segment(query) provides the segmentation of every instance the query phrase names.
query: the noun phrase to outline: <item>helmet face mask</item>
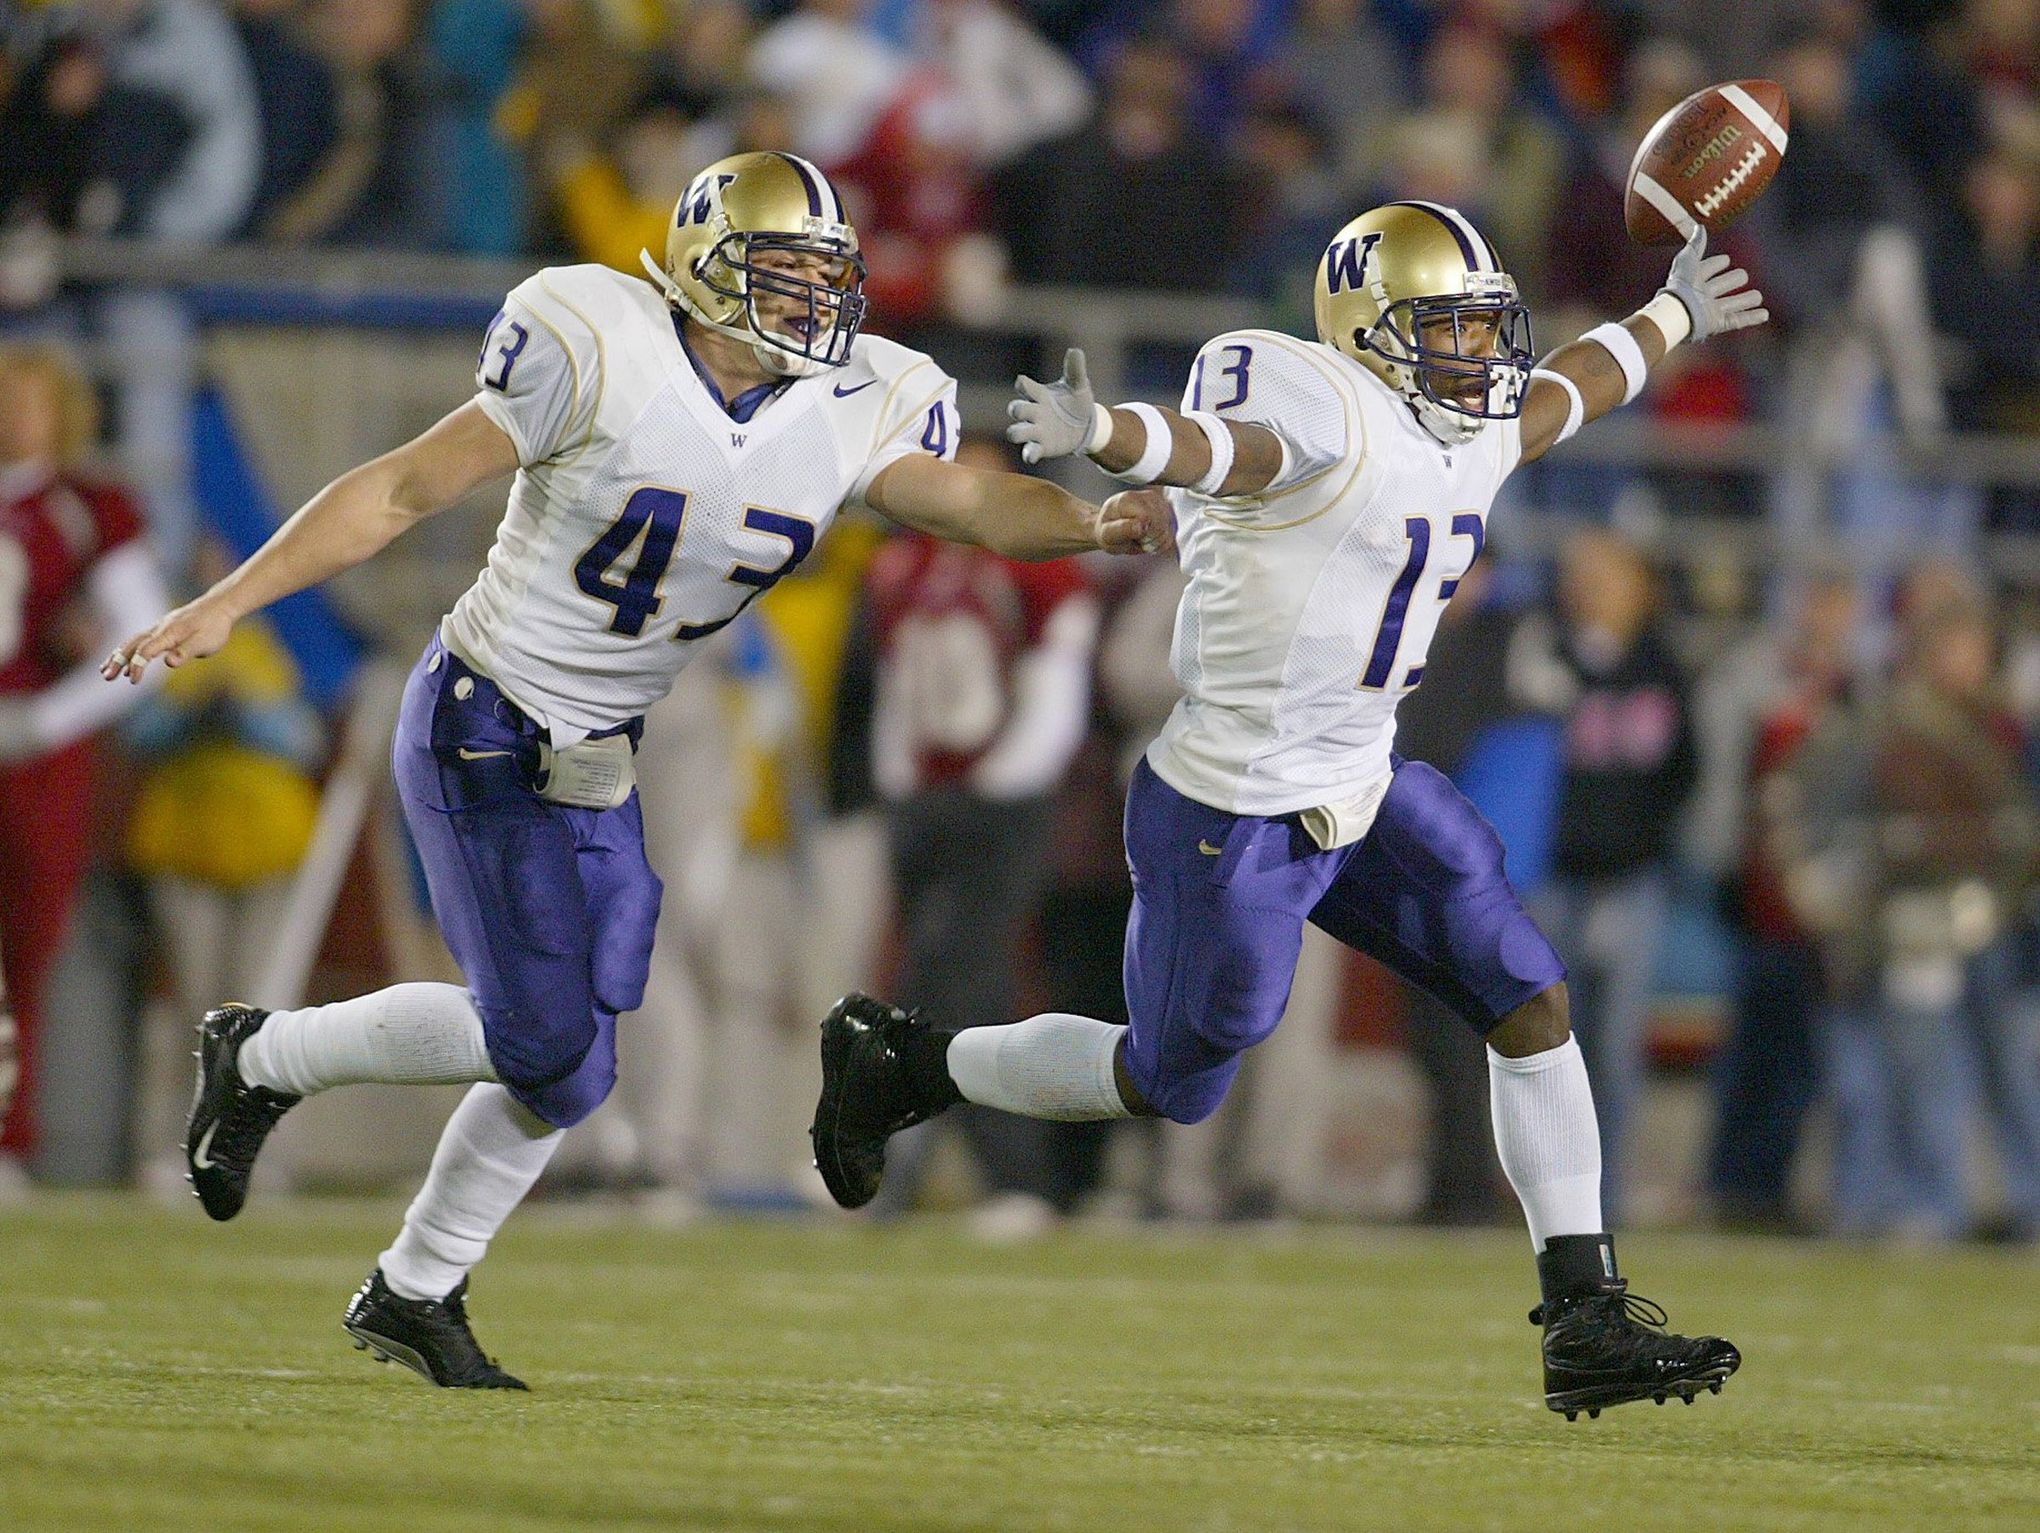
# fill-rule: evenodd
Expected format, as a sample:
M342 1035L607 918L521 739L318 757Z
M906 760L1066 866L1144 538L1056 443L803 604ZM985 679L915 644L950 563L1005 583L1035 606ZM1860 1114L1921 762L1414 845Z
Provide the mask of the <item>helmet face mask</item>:
M788 372L807 372L844 365L868 306L862 289L867 267L851 243L819 233L812 237L731 233L724 236L701 261L697 275L705 287L740 305L747 338L786 355ZM821 265L820 280L802 274L801 267ZM778 370L778 359L760 351L766 367Z
M670 301L704 327L749 345L766 371L781 377L808 377L846 364L865 316L864 267L855 232L832 185L816 167L790 154L762 152L733 156L702 171L677 203L662 264L646 252L643 264Z
M1513 279L1502 268L1493 247L1463 215L1443 205L1407 200L1378 207L1349 222L1331 242L1318 269L1315 308L1319 339L1367 368L1404 399L1426 431L1446 446L1469 441L1491 420L1519 417L1534 360L1529 318Z
M1378 322L1357 343L1407 372L1417 392L1434 407L1478 421L1519 417L1535 357L1527 308L1514 297L1512 283L1509 292L1474 298L1411 298L1393 304ZM1430 336L1445 330L1449 345L1431 344Z

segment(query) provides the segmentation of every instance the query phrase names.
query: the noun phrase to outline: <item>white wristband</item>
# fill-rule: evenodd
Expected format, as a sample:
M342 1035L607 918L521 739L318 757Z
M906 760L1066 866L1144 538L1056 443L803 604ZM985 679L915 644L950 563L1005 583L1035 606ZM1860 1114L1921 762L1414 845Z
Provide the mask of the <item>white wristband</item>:
M1665 347L1668 352L1690 336L1693 326L1692 315L1683 300L1670 290L1662 290L1637 313L1655 324L1664 337Z
M1635 399L1645 385L1648 373L1648 365L1634 336L1620 324L1608 321L1590 330L1579 339L1599 344L1613 357L1625 376L1626 390L1622 403L1626 404Z
M1095 403L1093 409L1093 424L1091 433L1081 450L1086 455L1094 454L1103 448L1109 440L1113 429L1113 422L1110 408L1102 403Z
M1564 374L1553 370L1539 368L1532 370L1530 375L1533 380L1542 379L1556 384L1566 392L1569 400L1568 417L1554 444L1566 441L1580 430L1584 422L1585 407L1582 394L1576 383Z
M1183 418L1199 427L1207 439L1211 454L1211 465L1208 471L1190 487L1203 495L1217 497L1230 474L1235 459L1236 445L1231 429L1223 420L1211 412L1191 410Z
M1120 406L1141 421L1145 432L1145 445L1137 461L1122 471L1106 470L1111 477L1128 484L1142 486L1154 483L1163 473L1173 452L1174 442L1172 431L1157 409L1142 402Z

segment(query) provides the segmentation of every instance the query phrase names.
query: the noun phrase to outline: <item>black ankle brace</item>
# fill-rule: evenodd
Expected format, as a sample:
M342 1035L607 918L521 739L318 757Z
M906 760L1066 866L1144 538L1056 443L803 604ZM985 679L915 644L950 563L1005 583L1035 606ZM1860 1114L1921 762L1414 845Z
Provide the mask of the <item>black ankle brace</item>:
M1555 1236L1548 1239L1544 1250L1536 1256L1542 1298L1545 1302L1608 1289L1618 1278L1611 1236L1605 1233Z
M902 1065L917 1108L932 1115L960 1102L963 1098L948 1071L946 1056L949 1043L955 1035L953 1031L922 1026L904 1029L898 1045Z

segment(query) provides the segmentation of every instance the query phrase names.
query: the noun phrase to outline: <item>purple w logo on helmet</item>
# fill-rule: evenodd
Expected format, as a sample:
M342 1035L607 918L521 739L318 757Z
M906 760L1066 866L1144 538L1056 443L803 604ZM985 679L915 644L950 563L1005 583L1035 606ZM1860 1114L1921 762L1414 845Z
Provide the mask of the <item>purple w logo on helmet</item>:
M677 211L676 226L684 226L690 222L704 224L708 221L714 195L737 179L733 174L713 175L714 186L710 185L711 177L705 174L698 178L689 196L682 198Z
M1382 231L1368 232L1357 239L1335 240L1326 252L1328 291L1334 295L1347 288L1358 290L1366 286L1366 270L1373 251L1383 238Z

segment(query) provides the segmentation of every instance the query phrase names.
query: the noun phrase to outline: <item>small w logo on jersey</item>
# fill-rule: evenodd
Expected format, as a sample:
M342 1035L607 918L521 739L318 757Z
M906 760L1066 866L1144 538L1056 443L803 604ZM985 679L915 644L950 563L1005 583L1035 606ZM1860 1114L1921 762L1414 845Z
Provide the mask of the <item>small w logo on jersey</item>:
M747 434L732 432L731 439L733 447L741 448L747 440Z

